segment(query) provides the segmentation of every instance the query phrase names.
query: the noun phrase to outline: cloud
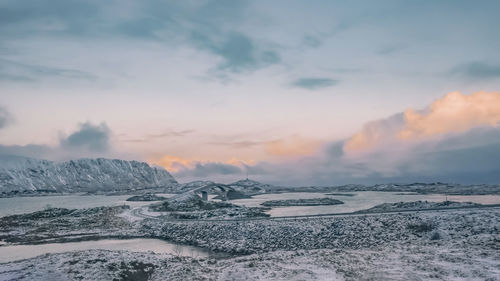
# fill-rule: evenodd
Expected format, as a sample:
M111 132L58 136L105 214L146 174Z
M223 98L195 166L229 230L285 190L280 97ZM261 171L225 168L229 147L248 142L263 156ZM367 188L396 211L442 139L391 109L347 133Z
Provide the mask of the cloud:
M6 42L13 38L34 38L35 36L54 37L59 39L70 38L100 39L105 38L109 40L124 38L143 41L152 41L175 46L184 44L214 55L220 59L215 68L217 76L221 73L237 73L247 71L254 71L280 62L281 58L277 51L265 46L264 41L250 36L239 27L248 13L247 1L206 1L196 2L160 1L132 2L121 5L118 9L114 6L100 1L78 1L74 0L36 1L19 2L6 0L0 3L0 36ZM7 80L25 80L31 78L31 75L20 75L5 73L1 77ZM62 71L56 71L69 76L84 76L84 73Z
M203 161L195 159L191 159L169 155L165 155L158 159L148 159L149 163L163 167L173 174L178 180L188 182L186 181L201 180L212 180L225 182L229 182L242 177L245 173L247 171L257 172L258 167L253 163L234 159L227 161Z
M129 139L124 139L122 140L126 142L139 143L143 143L148 142L152 140L159 139L171 138L184 137L193 133L195 131L193 130L183 130L177 131L173 130L169 130L162 133L156 134L149 134L141 138Z
M310 35L305 35L302 40L305 45L309 47L316 48L320 47L322 44L322 39L321 41L318 37Z
M176 172L182 169L187 169L193 162L193 160L175 156L169 155L165 155L158 159L151 159L147 161L149 162L163 167L166 169L171 172Z
M110 130L106 124L102 123L98 125L94 125L89 122L86 122L79 125L79 129L60 141L61 146L63 147L72 149L75 148L87 150L93 152L107 152L110 148Z
M218 70L226 70L232 72L250 71L276 64L280 62L280 57L275 51L267 49L261 49L247 36L242 33L233 31L226 34L217 40L204 34L197 32L192 32L192 40L199 48L210 51L212 53L222 58L222 62L217 67Z
M0 145L0 154L17 155L27 157L52 160L64 160L78 158L109 157L113 155L110 139L111 137L111 131L105 123L94 125L89 122L79 124L78 129L67 136L61 137L59 143L56 145L32 144L22 145Z
M479 61L474 61L476 62L471 62L466 64L462 64L457 66L450 71L449 74L472 80L482 80L495 79L500 78L500 65L491 64Z
M181 181L202 180L214 180L224 182L231 182L242 178L247 174L252 179L274 184L298 186L305 185L331 185L355 183L368 184L395 182L403 183L420 182L496 183L500 183L500 128L495 126L482 126L463 132L450 133L432 138L426 138L413 142L398 140L397 130L391 130L391 121L402 120L402 113L394 115L385 125L378 126L394 133L383 143L369 149L364 153L353 156L350 152L345 150L346 141L339 140L326 145L319 146L315 153L292 158L281 158L277 161L265 161L256 163L232 162L211 162L195 161L168 156L169 165L160 164L173 172Z
M0 2L0 24L3 34L16 35L18 36L31 35L37 32L65 33L82 31L88 28L85 24L95 25L95 18L99 13L99 9L95 1L57 0L48 2L31 0L21 2L13 0Z
M44 78L55 77L60 77L70 79L96 80L96 76L86 72L77 70L45 66L20 63L15 61L3 59L0 58L0 80L19 82L25 82L36 81Z
M265 141L241 140L243 141L217 141L207 142L207 144L221 146L226 146L232 148L238 149L255 147L256 146L260 146L266 143Z
M175 177L186 178L214 178L221 175L223 176L232 175L243 175L243 169L235 165L217 162L211 162L205 163L197 162L192 168L182 169L174 173Z
M267 152L272 155L279 156L305 156L313 154L316 152L321 142L318 141L307 139L297 135L295 135L288 138L270 141L265 143L265 147Z
M398 44L400 45L392 45L386 46L380 49L379 49L377 53L381 55L391 55L399 52L405 49L407 47L404 45Z
M425 137L454 132L463 132L478 126L496 126L500 121L500 92L496 93L478 92L471 95L463 95L458 92L448 94L444 97L433 102L427 110L423 112L419 112L412 109L405 110L405 128L398 133L399 139L412 139Z
M251 178L277 184L304 185L329 185L355 183L370 184L392 182L421 182L500 183L500 118L499 93L478 92L470 95L463 95L459 93L451 93L435 101L428 107L423 110L412 110L395 114L385 119L369 122L357 133L345 140L335 141L326 145L320 145L316 153L280 162L263 162L247 166L246 171L258 171Z
M389 142L395 138L397 131L403 127L404 123L404 117L403 113L399 113L387 118L374 121L368 123L363 126L362 130L356 133L345 142L344 149L346 152L361 151L373 148L379 145L384 142Z
M26 145L0 145L0 154L5 155L12 155L28 157L32 158L47 159L52 159L57 152L53 147L45 145L30 144Z
M338 84L339 82L340 81L334 79L328 78L315 78L309 77L311 78L300 78L296 80L294 80L291 84L292 86L309 90L315 90L333 86Z
M190 134L194 132L194 130L182 130L180 131L171 130L158 134L151 134L147 136L150 138L160 138L177 137L183 137Z
M12 118L10 114L4 107L0 106L0 129L2 129L8 125L11 122Z
M442 98L435 101L427 108L423 110L408 109L403 113L399 113L388 118L379 120L366 124L361 131L355 134L347 140L343 150L349 153L365 151L393 143L400 143L404 141L412 141L441 136L446 134L463 132L479 126L496 126L500 121L500 93L477 92L470 95L464 95L458 92L454 92L448 94Z
M378 182L387 181L444 181L474 183L500 183L500 127L500 93L477 92L469 95L454 92L434 101L431 105L423 110L416 110L410 109L387 118L368 123L363 129L345 141L340 158L328 158L330 162L342 167L351 169L357 165L366 172L357 175L358 180Z

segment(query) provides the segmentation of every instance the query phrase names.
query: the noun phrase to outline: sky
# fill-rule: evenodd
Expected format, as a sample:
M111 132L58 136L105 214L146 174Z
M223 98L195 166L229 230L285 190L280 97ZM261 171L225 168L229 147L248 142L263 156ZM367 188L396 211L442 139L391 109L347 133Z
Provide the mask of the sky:
M499 1L408 1L377 0L373 1L237 1L150 1L0 0L0 153L59 161L85 157L102 157L144 161L164 167L182 182L201 179L209 179L227 182L246 177L271 183L292 185L434 181L473 183L500 183L500 45Z

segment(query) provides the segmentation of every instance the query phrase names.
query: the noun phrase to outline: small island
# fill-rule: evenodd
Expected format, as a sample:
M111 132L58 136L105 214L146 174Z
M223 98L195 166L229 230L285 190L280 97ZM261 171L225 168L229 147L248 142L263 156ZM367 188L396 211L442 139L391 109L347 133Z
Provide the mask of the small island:
M340 196L353 197L357 195L353 193L327 193L325 195L336 196Z
M294 206L311 206L332 205L336 205L343 204L345 203L341 201L336 199L326 198L314 198L310 199L299 199L277 200L272 200L261 203L262 206L271 207Z
M126 201L162 201L167 199L166 197L158 196L155 194L150 193L146 193L144 194L135 196L129 197L131 198L126 199Z
M380 204L368 209L357 211L357 213L370 213L385 212L408 211L431 210L446 209L467 208L485 206L479 203L465 202L446 201L440 202L418 201L408 202L386 203Z

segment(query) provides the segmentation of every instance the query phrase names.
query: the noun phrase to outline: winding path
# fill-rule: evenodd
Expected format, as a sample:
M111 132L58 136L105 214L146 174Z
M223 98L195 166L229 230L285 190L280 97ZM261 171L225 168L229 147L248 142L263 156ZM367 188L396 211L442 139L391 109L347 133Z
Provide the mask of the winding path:
M500 204L489 204L491 205L470 206L458 207L440 208L418 209L395 210L387 211L382 211L362 213L358 212L342 213L321 214L313 215L284 216L276 217L255 217L249 218L227 219L169 219L169 221L177 222L198 222L202 221L206 222L215 221L219 222L224 221L230 222L237 221L271 220L289 220L309 218L335 217L356 216L360 216L382 214L405 213L419 212L446 211L458 210L475 209L496 208L500 208ZM148 206L143 206L132 209L130 213L134 216L143 219L150 219L163 220L158 216L152 216L144 213L143 211L147 210Z

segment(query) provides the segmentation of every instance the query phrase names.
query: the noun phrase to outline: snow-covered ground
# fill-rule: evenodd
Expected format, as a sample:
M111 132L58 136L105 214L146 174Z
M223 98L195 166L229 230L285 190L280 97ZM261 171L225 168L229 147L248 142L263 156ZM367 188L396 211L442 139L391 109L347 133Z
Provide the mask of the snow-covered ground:
M229 220L211 221L170 221L159 218L147 218L132 222L122 217L129 210L126 206L80 210L57 209L17 216L0 218L0 240L27 244L35 242L57 242L79 240L86 236L96 239L110 237L152 237L236 255L230 258L221 259L181 257L175 255L118 251L94 250L46 255L20 261L0 264L0 280L499 280L500 272L500 208L468 209L454 209L435 211L381 214L370 214L292 219Z
M183 280L332 280L498 280L500 274L500 259L498 248L472 245L467 247L432 241L418 243L393 243L391 247L379 246L366 249L352 250L325 249L321 250L278 251L226 259L217 259L181 257L173 255L119 251L92 250L60 254L52 254L12 263L0 264L0 280Z
M435 236L442 240L450 240L465 239L464 243L470 243L469 238L481 235L490 239L500 239L500 209L496 208L489 209L434 211L428 212L393 214L372 214L368 215L272 220L265 219L248 221L209 221L181 222L163 222L156 220L144 220L143 227L153 232L155 236L181 243L203 247L216 251L221 251L231 253L255 253L282 250L303 250L331 248L354 249L368 248L379 245L387 245L396 241L402 242L406 241L430 239Z
M357 212L362 213L385 212L399 211L418 210L441 209L464 208L478 207L482 205L481 204L469 202L462 202L446 201L440 202L418 201L408 202L386 203L380 204L368 209L359 211Z

